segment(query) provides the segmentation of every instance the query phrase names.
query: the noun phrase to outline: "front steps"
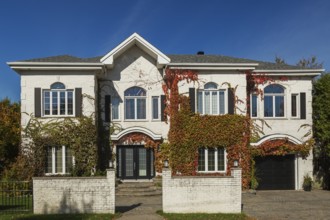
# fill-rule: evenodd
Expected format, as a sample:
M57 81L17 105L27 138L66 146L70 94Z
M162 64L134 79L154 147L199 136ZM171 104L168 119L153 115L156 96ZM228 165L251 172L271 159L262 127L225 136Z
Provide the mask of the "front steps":
M158 196L162 194L162 191L160 187L156 187L153 182L123 182L125 183L120 183L116 188L116 196L133 196L131 197L140 196Z

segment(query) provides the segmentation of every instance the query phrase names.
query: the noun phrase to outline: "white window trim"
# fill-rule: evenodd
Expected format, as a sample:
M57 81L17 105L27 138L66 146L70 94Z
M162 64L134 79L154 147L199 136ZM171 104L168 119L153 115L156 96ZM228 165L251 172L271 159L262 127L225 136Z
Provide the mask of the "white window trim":
M263 118L268 119L283 119L287 118L287 104L288 106L287 100L286 89L282 86L284 90L284 93L278 94L280 93L271 93L263 94L264 98L263 97L263 102L265 102L265 97L268 96L272 96L273 112L273 116L265 116L265 107L264 109L265 103L262 104L263 108L262 110ZM284 97L283 99L284 107L283 112L284 110L284 116L276 116L275 109L276 109L275 104L275 96L279 96ZM279 86L281 86L280 84Z
M160 96L152 96L151 99L151 108L150 106L151 112L151 120L154 121L161 121L161 113L160 115L161 109ZM158 100L158 117L157 119L153 118L153 110L154 112L153 105L153 100L156 99Z
M130 96L126 97L125 95L124 102L125 102L124 105L125 106L124 109L124 120L127 121L147 121L148 117L147 118L148 114L148 110L147 106L148 96ZM145 99L146 103L146 110L145 115L146 113L146 118L142 119L137 119L137 99ZM126 116L126 100L128 99L134 99L134 119L127 119Z
M52 172L50 173L45 173L45 175L58 175L71 174L65 172L66 170L66 146L62 145L64 146L61 146L62 154L62 172L55 172L56 170L56 155L55 148L57 147L51 147L52 157ZM72 157L72 166L76 165L75 164L75 159L73 155Z
M73 89L43 89L42 92L42 96L41 100L42 104L42 117L75 117L75 90ZM60 114L60 92L65 92L65 106L66 106L65 110L65 114L63 115ZM55 92L59 95L57 97L57 101L58 107L57 105L58 114L54 115L52 113L53 108L52 106L53 102L52 98L53 94L53 92ZM49 107L50 112L49 116L45 114L45 92L49 92L49 101L50 109ZM71 115L68 114L68 92L72 92L72 106L73 114Z
M225 147L224 150L224 170L219 171L218 168L218 148L215 148L215 169L217 170L212 171L208 171L208 148L204 148L205 153L204 157L205 165L205 171L199 171L197 167L197 172L200 173L226 173L227 167L227 153Z
M291 93L290 98L290 117L294 119L300 119L300 94L298 93ZM296 116L292 116L292 96L296 96Z
M110 118L111 116L111 121L120 121L121 119L121 113L120 109L121 111L120 105L121 107L120 102L120 97L119 96L115 97L118 98L118 102L119 100L118 105L118 119L113 119L113 113L112 106L113 108L112 99L111 102L111 107L110 105L111 110L111 114Z
M202 104L202 113L199 112L202 115L223 115L228 113L228 107L226 103L228 102L227 99L227 90L225 89L198 89L197 92L197 102L198 100L198 93L201 92L202 92L203 103ZM217 92L217 112L216 114L206 114L205 111L205 92L210 92L210 94L212 94L212 92ZM219 102L220 92L224 92L224 114L220 114L220 104ZM211 100L212 100L212 96L210 95L210 103L212 103ZM198 107L199 103L197 103L197 111L198 111ZM212 107L214 106L211 106L210 111L212 111Z
M259 116L260 109L259 108L259 98L257 94L252 94L250 96L250 117L253 118L258 118ZM256 106L257 104L256 111L257 109L257 114L256 116L252 116L252 108L253 110L252 105L252 97L255 95L257 96Z

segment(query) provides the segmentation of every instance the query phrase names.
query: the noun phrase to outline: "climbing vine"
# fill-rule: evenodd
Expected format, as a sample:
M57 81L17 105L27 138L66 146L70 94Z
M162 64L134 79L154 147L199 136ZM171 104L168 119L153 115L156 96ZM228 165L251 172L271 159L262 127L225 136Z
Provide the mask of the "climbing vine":
M22 145L23 149L20 159L26 162L28 171L31 174L26 177L28 179L34 176L43 176L45 173L46 157L47 147L60 146L64 146L69 147L75 159L75 164L70 172L74 176L87 176L91 175L93 169L95 169L97 164L96 129L93 117L66 118L64 119L55 119L48 121L40 120L32 116L24 131L24 141Z
M161 148L162 158L168 158L174 175L202 175L197 173L198 161L198 148L201 147L213 148L218 147L225 147L227 154L227 174L229 174L234 160L239 160L240 167L242 168L242 182L243 188L249 188L251 180L254 186L257 185L256 180L253 173L255 173L251 166L254 166L253 157L257 156L276 155L284 155L290 153L299 153L303 158L307 156L313 144L313 140L311 139L300 145L294 144L285 139L266 142L257 147L250 147L249 144L252 138L258 139L262 130L255 121L250 118L250 94L256 94L260 96L263 101L263 91L259 86L276 82L277 81L284 81L288 79L284 77L273 78L266 75L253 73L249 71L245 72L247 84L246 89L246 115L201 115L191 112L190 107L189 98L179 94L179 83L184 80L188 82L198 82L198 77L197 73L191 70L173 69L166 69L165 74L163 88L166 98L166 106L165 115L170 121L170 128L168 136L168 143L163 143ZM234 94L234 101L235 105L242 101ZM236 94L236 88L232 91Z

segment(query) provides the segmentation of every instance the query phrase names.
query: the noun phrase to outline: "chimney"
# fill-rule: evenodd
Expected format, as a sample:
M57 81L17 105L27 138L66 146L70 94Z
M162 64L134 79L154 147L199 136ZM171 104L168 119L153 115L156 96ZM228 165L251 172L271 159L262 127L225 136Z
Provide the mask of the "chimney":
M204 55L204 51L199 51L198 50L197 55Z

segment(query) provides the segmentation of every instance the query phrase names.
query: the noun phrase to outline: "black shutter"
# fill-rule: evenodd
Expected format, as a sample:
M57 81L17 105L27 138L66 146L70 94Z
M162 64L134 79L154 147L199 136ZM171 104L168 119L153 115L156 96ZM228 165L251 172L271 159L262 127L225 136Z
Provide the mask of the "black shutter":
M193 113L197 112L196 111L195 104L195 88L189 88L189 92L190 104L190 108Z
M81 117L82 115L82 88L75 88L75 116L77 117Z
M235 100L234 93L234 89L232 88L228 88L228 114L234 114L234 109L235 105L234 104Z
M302 119L306 119L306 93L300 93L300 118Z
M161 121L165 121L166 117L165 119L165 112L164 114L165 108L165 103L166 99L165 95L161 95L160 98L161 110L160 108L161 112Z
M111 96L109 95L105 95L105 122L110 122L111 106L110 107L111 100Z
M41 88L35 88L34 97L35 106L34 113L35 117L41 117Z

